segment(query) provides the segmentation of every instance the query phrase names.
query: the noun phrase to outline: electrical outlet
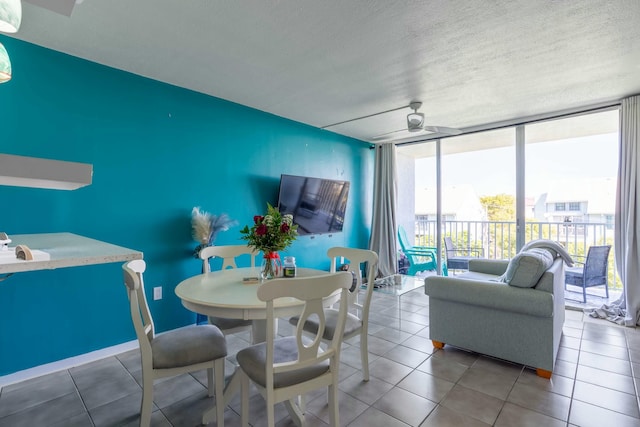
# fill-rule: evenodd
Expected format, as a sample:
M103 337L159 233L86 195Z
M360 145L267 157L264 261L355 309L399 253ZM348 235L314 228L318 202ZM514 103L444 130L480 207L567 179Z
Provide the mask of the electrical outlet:
M153 292L153 298L154 300L158 300L162 299L162 287L160 286L158 287L154 287Z

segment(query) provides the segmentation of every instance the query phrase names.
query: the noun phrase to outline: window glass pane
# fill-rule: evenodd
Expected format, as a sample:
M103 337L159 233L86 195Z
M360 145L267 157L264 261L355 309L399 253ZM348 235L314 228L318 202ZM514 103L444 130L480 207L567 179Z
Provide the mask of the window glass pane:
M420 168L420 175L435 183L436 178L435 141L416 145L398 147L396 151L396 163L398 179L398 198L397 221L400 233L403 229L410 246L435 246L435 241L428 241L423 238L426 236L435 235L435 225L436 220L435 213L416 214L415 205L415 199L416 189L423 184L415 178ZM408 273L410 265L409 258L399 253L398 260L398 271L402 274ZM417 160L423 156L427 156L427 163L421 163ZM398 250L402 249L402 243L399 238ZM429 230L422 227L429 225L433 228ZM427 261L421 259L418 261ZM433 203L435 204L435 197Z
M515 152L515 128L508 128L444 139L442 142L442 195L443 235L450 238L463 255L502 259L509 258L515 254L516 247L515 206L516 197ZM422 206L417 198L417 209Z
M437 247L436 235L437 205L436 182L436 159L434 155L430 157L422 158L416 160L416 167L415 176L416 184L414 197L415 223L415 238L418 245L430 247ZM446 215L443 211L443 221L446 221ZM435 145L435 142L431 144Z
M614 218L618 147L618 110L607 111L527 125L525 127L525 172L526 199L534 203L527 219L525 241L546 238L561 242L575 259L584 261L589 247L597 245L613 245L613 222ZM609 288L620 286L613 263L613 250L609 262ZM588 293L604 293L604 287L592 289ZM582 288L577 289L576 299L582 300Z

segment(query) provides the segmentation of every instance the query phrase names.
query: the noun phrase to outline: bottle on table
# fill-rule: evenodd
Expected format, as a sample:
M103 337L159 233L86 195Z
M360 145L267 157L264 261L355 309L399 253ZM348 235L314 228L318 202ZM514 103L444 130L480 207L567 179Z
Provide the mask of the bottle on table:
M296 277L296 268L295 257L290 256L284 257L283 274L284 278L289 278Z

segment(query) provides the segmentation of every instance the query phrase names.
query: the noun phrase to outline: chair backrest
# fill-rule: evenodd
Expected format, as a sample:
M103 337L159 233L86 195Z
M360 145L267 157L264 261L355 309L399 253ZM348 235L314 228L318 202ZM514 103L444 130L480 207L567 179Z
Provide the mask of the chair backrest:
M405 229L401 226L399 226L398 231L398 237L401 248L402 251L405 252L410 248L414 245L411 245L406 234L406 233Z
M375 252L370 250L341 247L333 247L328 250L327 254L331 261L330 272L337 272L338 258L343 258L348 261L350 266L349 270L355 274L356 281L356 285L351 291L349 297L349 304L357 306L362 309L361 319L368 319L368 313L374 286L374 281L377 275L378 261L378 256ZM359 290L363 284L362 271L366 267L366 274L367 286L364 303L357 305L357 298Z
M611 245L607 245L603 246L591 246L588 251L584 267L584 280L585 286L588 286L606 283L608 272L608 258L611 247Z
M236 258L242 255L250 255L250 267L255 267L255 257L257 256L258 252L246 245L228 245L224 246L210 246L203 248L200 252L200 257L203 262L203 274L211 271L209 260L213 257L218 257L223 259L222 269L233 268L237 268L236 262Z
M337 367L348 307L347 298L349 289L352 283L352 275L348 272L339 272L328 275L304 277L273 279L262 284L257 291L258 298L267 303L266 364L266 375L267 389L273 388L273 373L290 371L317 364L329 358L335 370ZM274 306L273 300L282 297L292 297L304 302L304 307L295 331L298 354L298 360L294 362L274 363L274 342L276 338ZM339 314L335 332L331 344L325 348L320 347L325 328L324 299L338 290L341 290ZM319 326L316 336L310 344L307 340L303 340L303 336L309 333L304 331L304 325L311 316L317 317Z
M447 258L451 257L455 257L456 253L456 247L451 238L451 237L448 236L444 238L446 259Z
M149 309L144 289L143 274L146 268L146 263L142 260L135 260L127 262L123 266L124 281L127 289L130 303L130 311L134 327L143 357L151 354L151 342L154 337L154 324Z

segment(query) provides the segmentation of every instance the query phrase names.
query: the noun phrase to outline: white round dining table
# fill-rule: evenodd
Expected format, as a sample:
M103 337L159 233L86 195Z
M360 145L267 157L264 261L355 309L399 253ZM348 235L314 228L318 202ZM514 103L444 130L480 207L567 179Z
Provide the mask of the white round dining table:
M176 286L175 293L181 300L184 307L194 312L209 316L238 319L254 320L253 331L253 342L259 342L264 341L265 329L264 322L266 318L266 302L258 300L257 291L262 282L246 282L242 279L249 277L255 277L259 275L259 268L246 268L226 269L198 275L185 279ZM304 302L294 298L288 297L274 300L274 309L276 317L299 315ZM327 271L305 268L297 268L296 277L308 277L331 274ZM337 301L338 293L335 300L327 299L327 306Z

